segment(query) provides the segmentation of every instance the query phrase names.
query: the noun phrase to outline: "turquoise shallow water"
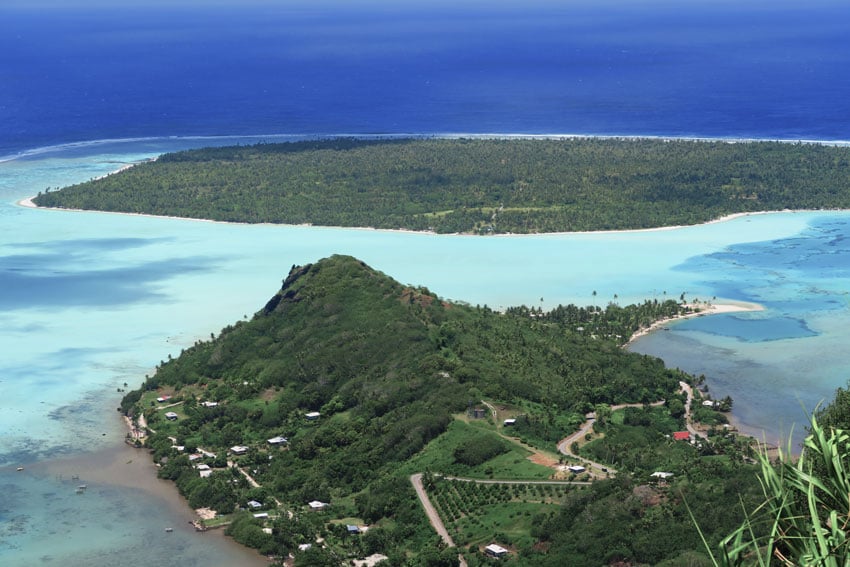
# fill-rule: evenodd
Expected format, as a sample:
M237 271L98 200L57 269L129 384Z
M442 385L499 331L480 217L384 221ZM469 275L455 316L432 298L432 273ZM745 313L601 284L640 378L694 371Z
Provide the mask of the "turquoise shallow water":
M449 236L325 228L233 225L124 215L25 209L14 203L41 190L97 176L171 148L197 145L198 141L149 141L98 145L41 154L0 164L0 346L0 478L5 494L19 495L0 502L0 564L44 564L44 557L63 557L65 565L91 565L91 552L134 562L150 559L144 546L128 544L128 535L178 521L172 508L153 505L141 515L125 515L126 508L144 506L140 494L107 486L88 495L82 515L93 519L80 531L67 527L64 515L75 502L55 477L34 471L25 477L13 471L17 464L76 456L113 445L124 433L114 415L125 382L134 388L159 361L260 308L276 290L292 265L306 263L334 253L352 254L403 282L424 285L444 297L498 308L522 303L550 307L560 303L624 303L684 294L689 298L755 301L766 305L767 311L688 320L633 344L635 350L660 355L672 365L707 375L711 392L735 398L735 415L749 427L776 436L804 415L800 404L808 408L829 396L848 376L844 351L850 327L848 316L850 213L788 213L753 216L702 226L652 232L494 237ZM198 547L193 533L160 543L174 563L199 564L221 556L220 542ZM77 551L65 548L69 541L86 541Z

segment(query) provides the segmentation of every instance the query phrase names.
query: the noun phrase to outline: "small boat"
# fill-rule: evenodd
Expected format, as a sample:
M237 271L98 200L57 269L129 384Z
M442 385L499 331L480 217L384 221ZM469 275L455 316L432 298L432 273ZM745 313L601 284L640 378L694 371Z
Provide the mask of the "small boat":
M20 466L19 466L15 469L19 472L24 470L24 467Z
M87 489L87 485L83 484L77 487L77 489L83 491Z
M166 529L165 527L165 532L168 533L169 533L173 532L173 528L169 527L167 527Z

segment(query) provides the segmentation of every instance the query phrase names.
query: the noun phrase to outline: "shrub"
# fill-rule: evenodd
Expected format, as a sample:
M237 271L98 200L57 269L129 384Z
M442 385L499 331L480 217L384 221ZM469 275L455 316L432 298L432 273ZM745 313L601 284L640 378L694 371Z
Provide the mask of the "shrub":
M482 434L471 437L457 446L453 453L454 458L456 462L470 466L477 466L497 456L507 452L509 449L503 440L495 436L488 434Z

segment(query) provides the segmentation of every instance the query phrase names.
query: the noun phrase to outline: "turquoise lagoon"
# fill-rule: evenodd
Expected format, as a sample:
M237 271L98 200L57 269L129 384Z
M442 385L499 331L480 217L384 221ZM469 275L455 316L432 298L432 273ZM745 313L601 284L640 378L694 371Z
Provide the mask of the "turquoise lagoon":
M94 177L171 149L202 145L198 140L139 140L54 149L0 163L0 346L0 564L39 565L58 558L66 565L149 563L152 552L173 565L234 565L237 551L219 538L178 530L164 538L161 527L185 522L185 511L153 493L103 480L80 499L68 478L83 459L119 446L125 432L115 410L125 383L134 388L162 360L236 320L251 316L277 289L291 267L337 253L354 255L402 282L423 285L446 298L499 308L520 304L551 307L559 303L600 304L670 297L759 302L765 311L712 316L679 322L634 343L631 349L659 356L671 365L705 375L712 394L733 396L735 415L747 429L774 440L805 421L805 414L848 379L846 351L850 329L850 213L768 213L689 228L641 232L489 237L454 236L298 226L255 226L113 214L28 209L15 204L39 191ZM203 142L232 143L240 140L216 139Z

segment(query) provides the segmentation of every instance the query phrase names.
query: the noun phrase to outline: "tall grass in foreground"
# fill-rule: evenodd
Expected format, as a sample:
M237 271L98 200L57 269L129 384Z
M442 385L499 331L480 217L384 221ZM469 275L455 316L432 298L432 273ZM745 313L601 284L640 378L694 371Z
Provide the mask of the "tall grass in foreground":
M730 566L808 566L830 567L850 566L850 542L847 537L850 526L850 472L847 467L850 456L850 434L842 429L823 428L812 416L810 433L805 440L803 452L796 463L792 460L790 450L780 452L778 462L773 464L764 450L758 455L761 467L760 480L765 498L764 502L752 512L745 511L746 518L742 525L720 542L719 549L713 551L702 537L715 565Z

